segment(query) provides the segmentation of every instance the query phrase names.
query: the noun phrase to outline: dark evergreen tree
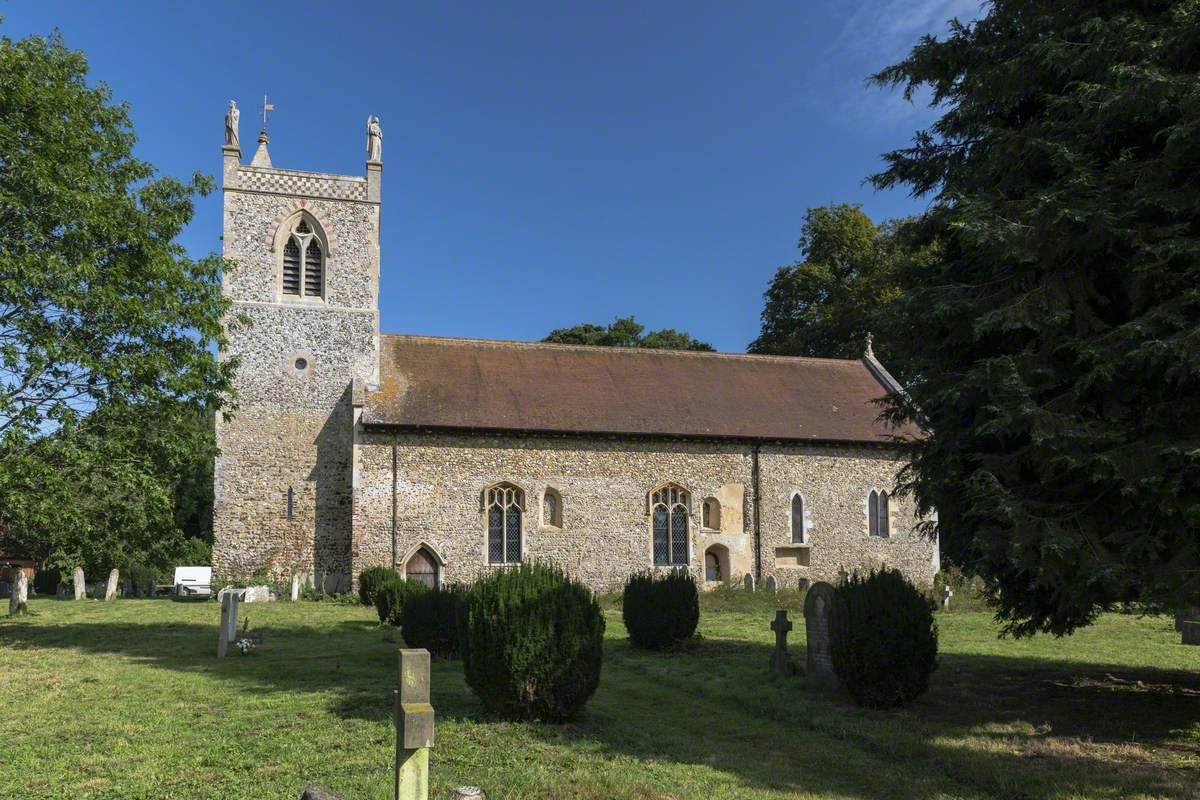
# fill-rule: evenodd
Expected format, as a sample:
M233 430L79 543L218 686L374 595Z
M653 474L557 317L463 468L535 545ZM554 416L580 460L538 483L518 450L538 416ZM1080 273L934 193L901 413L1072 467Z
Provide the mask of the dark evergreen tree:
M567 328L553 330L543 341L554 343L617 347L635 347L655 349L668 349L702 351L714 351L713 345L693 338L689 333L669 328L645 332L645 327L631 317L618 317L608 326L586 323Z
M1194 2L995 0L978 23L954 26L947 40L922 39L906 60L874 76L879 84L902 86L908 96L926 87L943 115L908 148L886 154L887 170L872 179L879 189L903 184L933 200L921 229L942 243L943 259L902 275L901 323L910 333L910 396L892 410L926 424L933 435L914 446L912 466L903 478L924 511L938 510L942 553L987 580L999 614L1013 634L1068 633L1119 601L1166 607L1200 604L1200 192L1200 7Z

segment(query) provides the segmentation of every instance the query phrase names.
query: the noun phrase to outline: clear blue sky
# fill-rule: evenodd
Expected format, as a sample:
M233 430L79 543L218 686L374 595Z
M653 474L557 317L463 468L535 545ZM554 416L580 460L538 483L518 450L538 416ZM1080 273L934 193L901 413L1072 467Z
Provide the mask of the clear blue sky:
M757 334L763 292L776 268L797 259L796 241L805 209L831 202L859 202L876 221L921 209L902 192L875 194L862 179L879 168L881 152L906 144L915 129L933 118L928 109L863 85L865 76L899 58L925 32L942 33L948 18L978 16L980 0L788 0L781 2L516 2L507 3L273 2L220 3L12 0L0 4L6 37L62 30L68 44L89 54L93 76L131 104L140 155L168 175L219 174L224 107L230 97L239 101L244 155L249 159L257 129L255 115L265 90L277 107L271 122L271 153L275 166L363 175L365 118L377 113L384 132L381 305L383 331L537 340L556 327L632 314L649 327L677 327L728 351L741 351ZM194 256L220 249L220 196L203 199L183 242Z

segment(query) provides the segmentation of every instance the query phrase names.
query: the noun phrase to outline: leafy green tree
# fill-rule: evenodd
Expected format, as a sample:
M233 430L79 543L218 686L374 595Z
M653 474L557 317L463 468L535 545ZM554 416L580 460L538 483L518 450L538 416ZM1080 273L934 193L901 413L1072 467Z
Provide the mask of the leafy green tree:
M913 446L913 462L903 481L925 511L937 510L943 553L986 579L999 614L1012 634L1069 633L1118 601L1168 608L1200 603L1200 233L1200 5L1194 2L993 0L986 16L970 26L954 25L947 40L923 39L905 60L873 77L878 84L903 87L907 97L926 86L943 115L909 147L886 154L887 169L872 179L879 189L903 184L933 200L921 228L942 243L943 258L904 273L897 315L910 332L910 399L898 401L892 412L924 422L933 435Z
M173 495L184 465L206 450L210 427L196 424L198 414L209 420L228 395L234 361L218 362L212 351L224 344L221 321L229 306L220 291L221 258L190 259L175 239L193 215L193 197L211 191L212 180L197 174L188 182L156 176L153 167L133 156L134 137L126 105L113 103L107 86L87 84L87 60L56 36L0 40L0 513L1 547L45 558L66 569L76 559L100 568L140 552L159 554L178 536Z
M645 327L631 317L618 317L608 326L585 323L568 328L555 329L542 341L547 342L599 346L708 351L715 351L711 344L696 339L685 332L668 328L644 333Z
M890 310L900 293L898 272L907 264L923 264L936 256L936 247L915 243L904 224L893 221L877 226L856 204L839 204L808 209L806 213L799 244L804 260L778 269L764 296L761 333L747 348L751 353L859 359L863 353L866 334L873 333L876 351L886 358L890 370L903 380L906 374L904 357L905 331L895 329Z

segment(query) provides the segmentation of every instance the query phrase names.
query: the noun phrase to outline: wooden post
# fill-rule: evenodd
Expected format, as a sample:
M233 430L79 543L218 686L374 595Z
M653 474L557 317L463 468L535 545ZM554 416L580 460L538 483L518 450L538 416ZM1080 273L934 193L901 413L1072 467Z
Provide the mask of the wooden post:
M434 741L434 711L429 702L430 672L430 653L424 649L400 649L399 654L399 689L394 690L394 719L397 732L395 766L395 800L429 800L429 753Z

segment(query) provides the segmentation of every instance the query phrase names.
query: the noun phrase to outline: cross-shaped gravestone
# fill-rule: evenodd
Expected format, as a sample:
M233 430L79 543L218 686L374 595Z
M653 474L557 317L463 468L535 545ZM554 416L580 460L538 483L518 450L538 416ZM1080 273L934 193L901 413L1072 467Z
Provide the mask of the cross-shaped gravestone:
M395 800L428 800L429 790L428 768L429 764L429 753L434 741L434 711L429 702L430 692L430 653L424 649L401 649L399 661L400 688L394 691L394 720L396 729L395 786Z
M770 627L776 634L776 644L770 659L770 669L773 673L786 676L794 673L794 668L787 652L787 635L793 629L793 625L788 619L786 610L778 609Z

